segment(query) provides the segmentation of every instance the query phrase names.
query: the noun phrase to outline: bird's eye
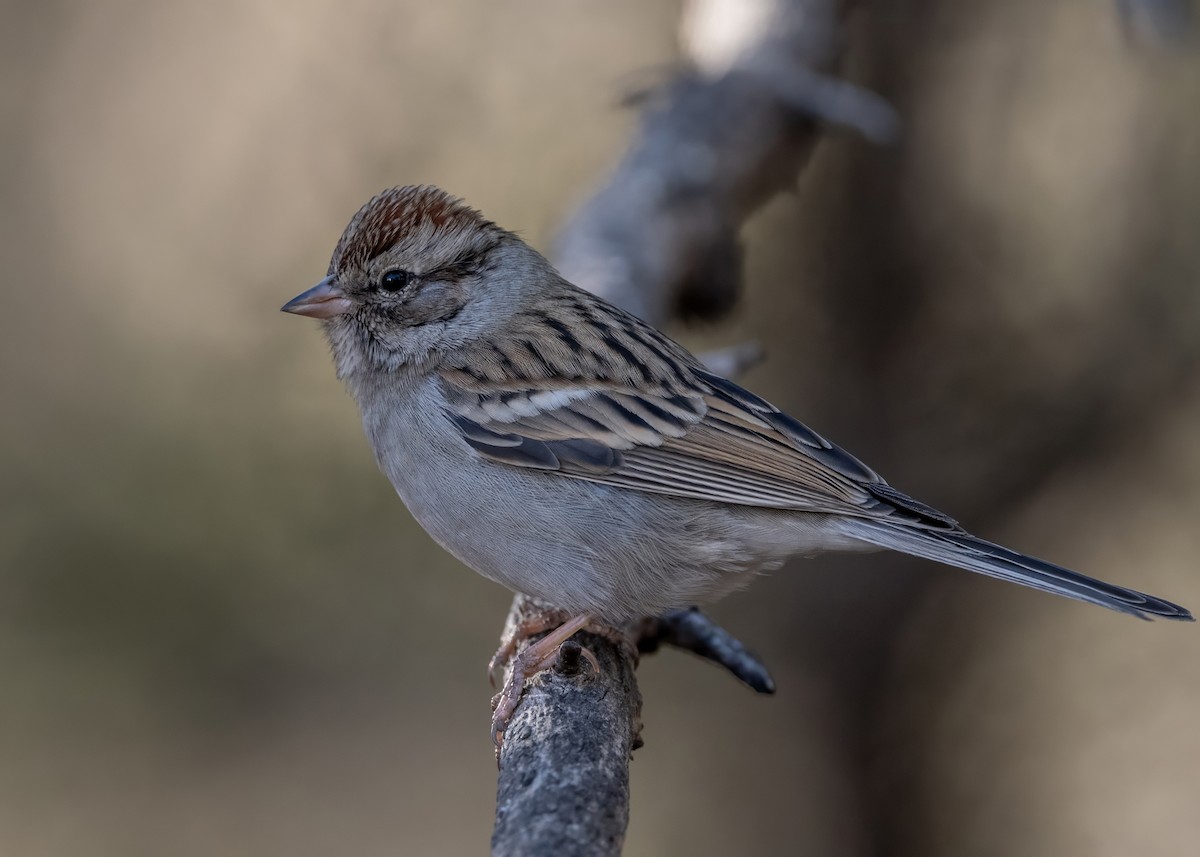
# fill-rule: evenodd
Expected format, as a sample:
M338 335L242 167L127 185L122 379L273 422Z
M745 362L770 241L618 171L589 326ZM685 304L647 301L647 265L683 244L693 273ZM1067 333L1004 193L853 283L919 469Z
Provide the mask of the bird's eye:
M414 275L410 271L396 269L389 271L383 274L380 280L380 288L385 291L392 292L396 292L401 290L408 286L414 279Z

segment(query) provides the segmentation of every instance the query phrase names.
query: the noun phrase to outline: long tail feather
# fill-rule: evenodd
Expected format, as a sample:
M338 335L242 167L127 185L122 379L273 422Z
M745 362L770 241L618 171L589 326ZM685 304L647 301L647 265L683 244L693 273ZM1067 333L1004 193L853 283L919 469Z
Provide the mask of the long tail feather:
M1156 617L1174 620L1193 621L1191 613L1181 606L1150 595L1101 581L1060 566L1013 551L962 532L935 531L900 523L859 519L849 523L849 533L864 542L969 570L1043 591L1098 605L1145 619Z

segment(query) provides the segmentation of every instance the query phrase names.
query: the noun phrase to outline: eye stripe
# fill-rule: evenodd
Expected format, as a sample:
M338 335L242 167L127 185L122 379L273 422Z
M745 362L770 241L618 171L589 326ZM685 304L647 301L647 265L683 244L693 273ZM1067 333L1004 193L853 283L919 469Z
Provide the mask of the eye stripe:
M478 273L487 253L495 247L497 242L490 242L486 247L465 250L457 257L440 267L433 273L452 277L461 277Z

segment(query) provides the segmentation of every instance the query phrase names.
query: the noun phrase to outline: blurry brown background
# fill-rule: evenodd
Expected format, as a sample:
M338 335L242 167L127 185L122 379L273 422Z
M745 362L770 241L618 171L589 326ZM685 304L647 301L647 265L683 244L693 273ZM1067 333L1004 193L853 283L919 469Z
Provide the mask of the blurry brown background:
M619 154L637 117L615 107L624 81L677 58L678 2L212 2L4 3L0 35L0 244L5 274L0 361L0 854L29 856L481 854L492 824L494 776L483 673L510 596L450 560L413 524L375 466L315 325L277 314L278 305L322 276L332 245L355 207L387 184L441 183L540 246ZM1200 608L1200 234L1200 65L1194 47L1168 51L1125 39L1111 3L1065 0L865 2L848 27L848 75L892 99L907 123L903 143L884 151L837 132L823 141L795 196L776 200L748 228L748 292L732 325L680 334L696 348L758 337L771 359L744 381L862 456L902 488L953 513L977 533ZM710 667L670 652L642 664L647 746L635 755L628 854L1178 855L1195 853L1200 830L1200 635L1195 626L1151 624L903 558L873 557L808 561L762 581L714 612L773 666L780 693L756 698Z

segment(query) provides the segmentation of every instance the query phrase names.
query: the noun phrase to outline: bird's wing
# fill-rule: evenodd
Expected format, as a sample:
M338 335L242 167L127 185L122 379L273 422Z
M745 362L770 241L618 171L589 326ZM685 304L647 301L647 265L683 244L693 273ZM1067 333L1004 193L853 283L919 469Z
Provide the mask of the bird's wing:
M632 316L600 303L578 298L531 316L526 332L496 340L440 370L446 416L476 453L493 461L629 489L749 506L902 519L934 528L957 528L953 520L891 488L860 461L758 396L706 370L680 346ZM566 313L574 313L574 324L563 323Z

